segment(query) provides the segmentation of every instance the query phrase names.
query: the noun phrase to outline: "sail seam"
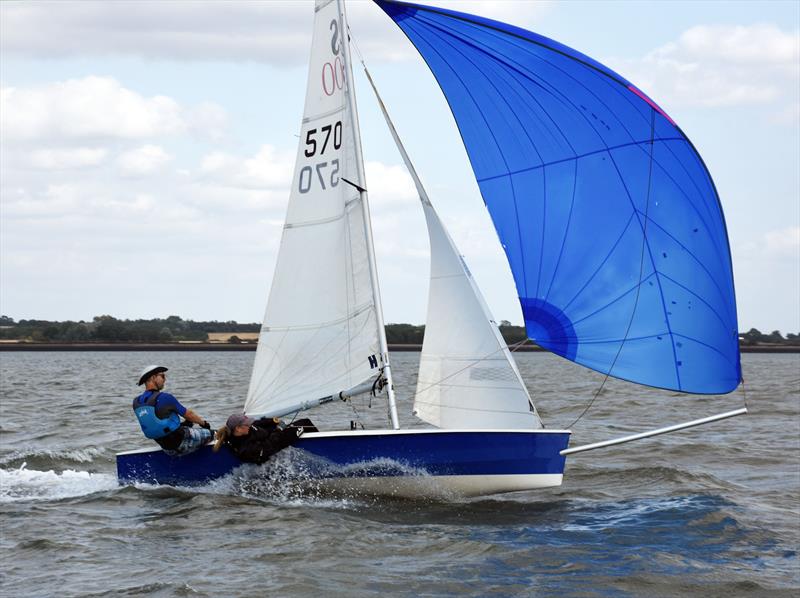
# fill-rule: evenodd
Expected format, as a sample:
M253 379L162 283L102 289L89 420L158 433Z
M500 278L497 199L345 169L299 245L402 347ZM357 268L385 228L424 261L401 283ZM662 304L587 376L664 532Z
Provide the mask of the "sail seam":
M587 157L629 147L642 146L651 143L649 139L647 140L639 140L602 148L581 154L568 157L517 170L479 178L475 178L479 183L486 182L506 177L533 171L555 165L578 160ZM681 137L664 137L657 138L653 141L671 141L686 142L685 138Z
M654 271L644 278L643 278L627 290L596 310L578 319L572 321L573 326L574 326L596 315L622 299L626 296L640 288L642 284L657 274L655 270ZM583 343L590 342L584 340Z
M323 113L320 113L312 116L308 116L302 119L302 123L305 124L328 117L332 115L340 113L345 111L345 106L343 106L338 108L332 109Z
M725 330L728 331L726 323L715 309L702 297L678 281L662 272L660 275L682 289L689 293L703 303L716 317L722 325Z
M666 230L657 222L651 218L647 219L674 242L680 246L706 273L720 296L724 305L727 303L724 300L724 294L717 282L703 262L695 256L693 252L691 251L676 238ZM677 282L670 278L674 282L678 284ZM730 313L726 315L730 317Z
M450 353L444 354L426 352L424 356L421 357L421 360L431 360L444 361L445 359L449 362L464 361L472 363L497 362L502 364L507 362L506 357L493 357L489 356L481 357L477 357L468 355L460 356L456 356Z
M570 306L592 282L611 256L615 252L617 247L627 232L630 227L634 217L634 213L632 211L630 216L615 242L614 243L603 260L598 265L594 272L588 278L584 284L566 304L562 307L562 311L566 311Z
M464 274L458 273L455 274L437 275L436 276L432 275L430 276L430 280L439 280L451 278L460 278L464 276Z
M291 364L292 368L285 368L279 371L269 391L273 400L293 381L291 376L298 368L302 368L309 377L322 369L339 356L339 352L329 353L327 347L336 340L331 338L326 344L317 347L317 352L303 360L299 358L305 347L314 345L315 333L303 347L299 347L297 351L286 359L286 363ZM316 387L320 388L333 386L334 380L351 377L352 372L344 372L316 383ZM295 397L307 396L308 391L302 390L297 394L279 398L282 402ZM328 354L328 359L324 361L318 360L318 356ZM360 330L365 329L368 322L366 318ZM309 368L305 363L314 363L317 367ZM343 381L339 386L344 387L352 386ZM318 328L317 332L325 328ZM369 375L363 379L369 379Z
M354 198L344 203L344 211L340 214L326 218L314 220L291 223L284 223L284 229L290 229L303 228L318 225L328 224L336 222L348 216L350 206L356 204L359 198Z
M278 331L280 332L296 330L315 330L325 328L334 325L343 323L355 317L372 308L372 302L363 305L355 311L348 315L341 318L311 325L299 326L291 326L281 327L265 326L261 329L266 332L273 331Z
M328 1L323 3L315 6L315 13L320 11L326 7L334 1L335 0L326 0Z
M503 413L519 415L534 416L534 413L530 411L522 411L510 410L492 409L458 406L446 404L439 404L426 401L415 398L415 402L422 405L429 405L443 409L477 412L496 413Z
M673 333L673 336L679 337L696 343L710 349L718 354L722 357L729 363L736 366L736 361L731 359L726 355L718 349L704 342L692 337L678 333Z
M553 268L549 285L544 297L544 301L548 302L553 285L556 279L569 235L571 227L576 195L577 187L578 160L575 160L572 181L572 191L569 210L566 223L564 227L564 231L558 257Z
M657 338L660 336L669 336L669 331L665 329L665 331L643 336L633 337L627 337L627 342L628 341L636 341ZM582 342L585 344L599 345L606 344L616 344L626 340L624 337L620 338L601 340L588 340Z

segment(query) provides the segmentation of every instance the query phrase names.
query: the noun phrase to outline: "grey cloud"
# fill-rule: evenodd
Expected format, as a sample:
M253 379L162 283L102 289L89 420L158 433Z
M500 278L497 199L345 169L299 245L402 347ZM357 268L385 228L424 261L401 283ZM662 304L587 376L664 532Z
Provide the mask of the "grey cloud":
M135 55L151 59L249 61L284 65L303 64L307 59L307 49L311 33L309 24L313 13L313 3L294 1L270 2L212 2L208 1L162 2L60 2L0 3L0 48L4 53L38 58L101 54ZM380 18L378 10L371 6L372 20Z
M314 5L311 1L277 0L266 2L242 1L216 1L146 2L125 0L102 2L59 0L32 2L0 2L0 50L3 54L39 58L112 54L184 61L209 61L256 62L284 66L302 65L307 61ZM354 37L370 60L396 61L413 57L415 52L399 29L371 2L348 2L347 7L349 21ZM528 24L550 9L551 2L434 2L429 3L508 20L513 16L517 23Z

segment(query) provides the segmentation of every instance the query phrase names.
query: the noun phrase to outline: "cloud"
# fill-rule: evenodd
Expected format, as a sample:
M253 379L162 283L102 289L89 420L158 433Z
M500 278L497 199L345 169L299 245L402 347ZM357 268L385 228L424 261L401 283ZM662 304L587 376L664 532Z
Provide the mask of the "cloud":
M117 164L122 175L128 177L139 177L152 174L164 168L167 163L173 159L164 149L159 146L151 145L144 145L133 150L124 153L119 156L117 160Z
M214 183L218 185L246 189L276 189L285 190L287 198L292 179L295 157L294 152L286 151L280 151L270 145L263 145L253 157L242 157L219 151L208 154L202 158L199 170L199 176L205 181Z
M800 258L800 226L791 226L765 232L750 241L734 247L735 262L752 262L762 264L772 261L786 261L797 262Z
M229 119L228 114L225 109L218 105L211 102L203 102L188 109L186 115L186 122L189 129L196 134L206 137L212 141L216 142L221 141L226 137L229 123Z
M89 76L27 88L5 87L0 90L0 133L4 141L36 141L44 139L78 140L83 139L140 139L160 136L182 134L195 130L217 138L225 122L224 110L216 105L206 103L187 110L171 98L159 95L147 97L124 87L115 79L108 77Z
M763 245L766 253L770 255L800 258L800 227L796 226L767 232L764 236Z
M776 105L774 120L791 121L792 108L796 109L800 79L800 31L787 32L771 24L756 24L747 26L715 25L695 26L685 31L677 40L659 47L639 60L615 61L618 70L666 107L682 106L708 108L759 105Z
M59 218L81 209L78 199L82 194L69 184L46 184L43 189L36 189L28 187L19 187L13 190L3 190L2 199L3 216L6 224L14 220L44 217L45 218Z
M434 0L425 3L426 5L435 6L461 12L469 13L504 22L512 22L520 26L527 26L537 21L553 9L555 2L548 0L523 2L518 0Z
M45 170L56 170L77 169L97 166L103 163L106 159L109 151L105 148L77 147L67 149L57 148L35 150L29 154L28 161L33 168Z
M704 26L695 26L683 33L677 43L668 45L658 52L664 54L683 53L687 55L702 55L708 59L731 63L759 65L772 65L792 71L800 58L800 39L797 32L787 33L770 24L757 24L750 26L734 26L726 25Z
M370 197L372 201L379 202L383 205L388 205L405 209L418 209L419 205L418 195L412 179L404 165L389 165L375 161L366 161L365 166L365 173Z
M239 60L273 62L292 61L285 55L287 48L295 48L305 37L309 13L314 10L312 4L293 1L275 2L213 2L199 1L142 3L138 1L107 2L55 2L1 3L2 52L26 56L45 57L72 55L112 54L183 60Z
M54 57L114 54L185 61L225 61L266 63L276 65L301 65L307 62L314 3L291 0L265 2L225 1L141 2L137 0L109 2L0 2L0 49L4 54L38 57ZM414 56L414 51L388 17L371 2L353 2L348 5L348 17L357 42L373 60L398 60ZM551 9L552 2L522 2L508 1L431 2L435 5L526 25ZM386 44L388 34L401 43Z
M3 88L0 97L0 126L4 139L33 140L44 138L140 138L184 132L186 128L178 103L164 96L144 97L121 86L119 82L111 78L91 76L81 79L73 79L28 89L14 88Z

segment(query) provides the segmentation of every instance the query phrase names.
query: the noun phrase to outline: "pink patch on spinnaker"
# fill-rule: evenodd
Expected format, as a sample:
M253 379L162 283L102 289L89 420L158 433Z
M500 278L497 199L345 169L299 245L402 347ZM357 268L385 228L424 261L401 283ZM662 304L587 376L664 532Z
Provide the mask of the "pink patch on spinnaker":
M672 125L677 127L676 123L654 102L645 94L632 85L629 85L628 88L630 90L646 102L655 110L669 121Z

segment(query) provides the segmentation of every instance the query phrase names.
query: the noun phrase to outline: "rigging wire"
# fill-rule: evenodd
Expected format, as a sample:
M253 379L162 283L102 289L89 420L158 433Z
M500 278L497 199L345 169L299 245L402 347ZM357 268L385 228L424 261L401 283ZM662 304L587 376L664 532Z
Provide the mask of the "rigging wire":
M747 402L747 392L744 377L742 377L741 380L741 385L743 397L743 403L745 408L749 410L749 408Z
M385 387L386 383L384 376L384 368L381 368L379 374L376 378L369 393L369 401L367 407L371 409L372 407L372 399ZM360 414L356 408L352 396L340 399L344 402L348 403L354 414L355 420L351 420L351 429L356 429L357 426L360 426L362 430L366 429ZM391 424L391 414L387 407L387 415Z
M361 418L361 416L352 400L352 398L348 398L346 402L350 405L352 411L355 419L351 422L351 429L356 429L359 425L363 431L366 429ZM355 427L352 425L355 424Z

